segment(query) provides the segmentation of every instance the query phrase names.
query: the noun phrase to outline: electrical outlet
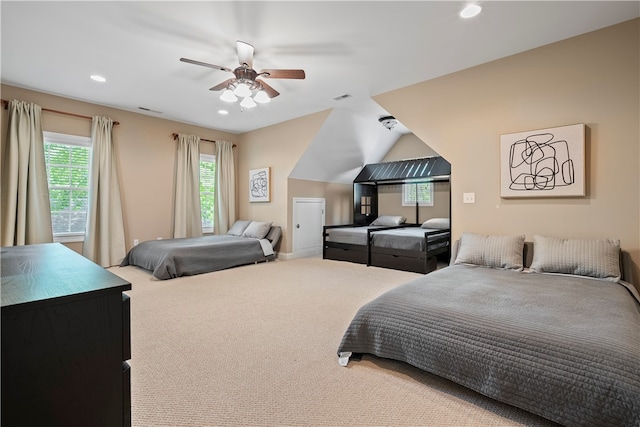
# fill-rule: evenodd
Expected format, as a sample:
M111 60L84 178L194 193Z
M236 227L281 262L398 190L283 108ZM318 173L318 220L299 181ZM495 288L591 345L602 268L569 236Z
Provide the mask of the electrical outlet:
M463 193L463 203L470 204L476 203L475 202L475 193L471 192L472 193Z
M157 240L162 240L162 237L157 237Z
M138 239L134 239L133 241L133 245L135 246L138 245L139 241Z

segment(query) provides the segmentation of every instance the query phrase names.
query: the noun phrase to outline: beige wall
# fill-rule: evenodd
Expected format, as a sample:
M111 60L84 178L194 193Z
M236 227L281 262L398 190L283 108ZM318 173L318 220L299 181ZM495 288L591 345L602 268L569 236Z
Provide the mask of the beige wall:
M549 45L374 97L378 103L452 164L452 223L454 238L466 231L490 234L525 233L530 240L535 233L553 236L581 238L619 238L623 248L631 253L637 277L640 258L640 19L631 21ZM587 196L578 198L500 199L499 164L499 138L501 134L566 125L584 122L588 126L586 160ZM462 192L476 192L476 204L462 204Z
M350 223L353 221L353 184L328 183L324 182L294 179L290 178L288 181L289 194L288 207L288 212L293 213L293 197L325 198L325 225L332 225ZM289 218L290 226L293 218Z
M1 89L2 100L16 99L35 103L45 108L89 116L100 115L110 117L121 124L114 127L114 138L120 173L120 182L122 195L127 249L131 247L134 239L147 240L172 237L173 184L175 152L176 147L171 133L187 133L194 134L206 139L236 141L237 135L172 121L27 90L2 84ZM91 120L53 113L43 112L43 130L48 131L85 136L90 136ZM214 154L214 144L202 141L201 152ZM0 135L4 141L6 137L6 111L2 109L2 127ZM79 252L82 252L82 243L70 243L66 245Z
M238 218L262 221L271 221L283 228L283 236L280 246L280 252L287 253L292 252L292 237L290 232L291 228L292 214L290 207L292 197L289 193L288 186L288 177L298 160L309 145L328 116L328 110L242 134L239 139L238 174ZM248 199L249 171L253 169L271 167L271 195L270 202L250 203Z
M434 193L434 202L433 206L424 206L419 208L417 219L415 206L402 206L402 185L382 185L378 186L379 207L378 211L380 215L401 215L407 217L407 223L422 223L428 219L433 218L449 218L450 214L450 186L449 182L435 182L433 187Z
M420 207L417 219L415 206L402 206L402 185L379 186L378 190L379 198L379 215L404 215L409 223L421 223L431 218L442 217L448 218L450 213L450 184L447 182L439 182L434 184L434 205L427 207ZM438 156L438 154L415 135L414 133L402 135L383 158L381 162L389 162L415 158L420 158L434 156Z

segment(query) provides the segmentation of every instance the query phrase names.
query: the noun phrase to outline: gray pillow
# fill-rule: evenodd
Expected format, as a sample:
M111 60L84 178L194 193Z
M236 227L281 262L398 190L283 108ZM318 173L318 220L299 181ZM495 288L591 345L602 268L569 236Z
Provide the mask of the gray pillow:
M534 250L533 259L530 269L537 272L560 273L584 276L617 281L621 278L620 263L620 241L616 239L566 239L534 235Z
M449 229L450 227L450 222L449 218L433 218L424 222L421 226L421 228L430 229Z
M375 219L371 224L375 226L397 226L406 222L406 218L402 216L398 216L382 215Z
M454 264L471 264L497 268L509 269L523 271L523 259L524 235L494 236L487 236L464 232L460 239L460 247Z
M269 231L265 238L271 242L273 248L274 247L275 247L280 239L282 234L282 231L280 226L272 226Z
M228 231L227 233L228 235L241 236L251 222L250 220L237 220L233 225Z
M243 232L242 236L247 237L261 239L265 238L271 228L272 222L266 222L252 221Z

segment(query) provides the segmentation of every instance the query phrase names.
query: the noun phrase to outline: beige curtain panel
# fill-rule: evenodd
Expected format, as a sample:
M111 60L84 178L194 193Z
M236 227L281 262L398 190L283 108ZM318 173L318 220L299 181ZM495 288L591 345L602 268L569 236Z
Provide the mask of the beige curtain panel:
M41 106L16 100L8 101L8 131L3 148L3 158L1 194L2 205L1 212L2 217L1 238L2 246L10 246L53 242L48 185L47 178L41 117Z
M235 164L233 148L233 143L226 141L216 141L216 184L214 214L214 234L226 234L233 223L236 219L236 208Z
M124 226L118 175L118 170L113 141L113 119L95 116L92 120L91 138L92 142L92 150L90 167L89 200L83 255L104 267L108 267L119 264L126 254Z
M200 196L199 179L199 167L200 161L199 146L200 138L194 135L178 134L174 186L174 219L173 238L197 237L202 235L202 226Z

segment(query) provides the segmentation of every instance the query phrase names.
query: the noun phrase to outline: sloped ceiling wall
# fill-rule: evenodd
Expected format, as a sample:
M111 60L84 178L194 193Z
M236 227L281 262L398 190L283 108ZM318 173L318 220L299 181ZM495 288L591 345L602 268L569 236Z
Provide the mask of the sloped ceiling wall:
M380 162L401 136L410 132L400 123L391 130L385 128L377 119L389 114L374 101L370 99L363 100L347 100L339 107L334 108L310 145L301 157L288 178L337 183L350 184L365 164Z

